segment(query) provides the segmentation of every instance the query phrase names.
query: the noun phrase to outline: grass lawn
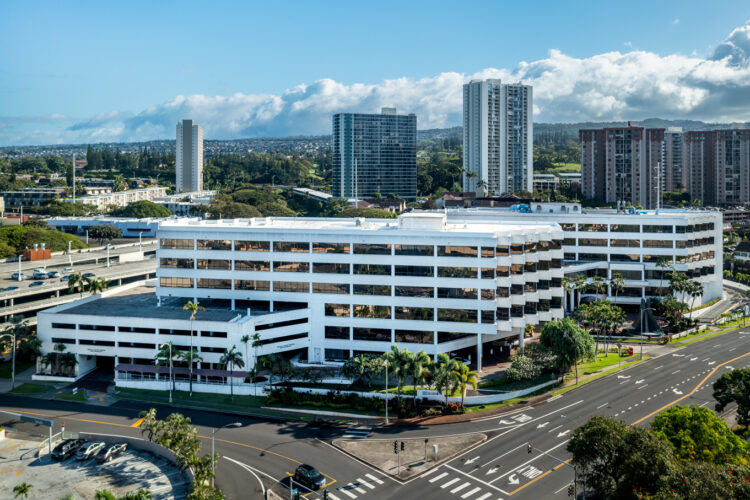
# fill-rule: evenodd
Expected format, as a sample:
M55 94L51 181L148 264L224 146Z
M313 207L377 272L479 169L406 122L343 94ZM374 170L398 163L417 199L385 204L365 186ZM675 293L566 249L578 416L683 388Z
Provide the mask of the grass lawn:
M10 379L12 374L12 364L11 360L6 362L0 363L0 378ZM35 362L21 362L17 360L15 368L16 376L31 367L35 365Z
M87 402L87 399L85 395L83 390L80 390L75 393L69 392L71 393L65 393L54 398L57 400L72 401Z
M186 391L173 391L173 400L181 400L187 402L201 402L222 405L228 405L238 407L258 408L264 404L265 397L259 396L257 397L253 396L235 395L233 403L230 395L207 393L200 393L194 392L192 397ZM168 400L169 395L168 391L148 390L144 389L126 388L118 388L118 394L124 397L128 395L150 396L155 400Z
M53 386L41 384L33 383L24 383L21 385L16 387L12 392L18 394L38 394L50 391L54 388Z

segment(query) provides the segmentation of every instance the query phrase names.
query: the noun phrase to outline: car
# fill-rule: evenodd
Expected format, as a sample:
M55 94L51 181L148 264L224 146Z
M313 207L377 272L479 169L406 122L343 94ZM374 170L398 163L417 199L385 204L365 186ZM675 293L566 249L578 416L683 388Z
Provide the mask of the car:
M43 281L35 281L31 283L30 283L29 287L33 287L45 285Z
M51 270L47 272L48 278L56 278L60 276L60 273L57 271L55 270Z
M36 268L38 269L34 269L33 274L34 279L47 279L48 275L45 269L41 268Z
M85 440L79 439L69 439L64 441L55 447L52 452L52 458L56 460L64 460L68 458L74 454L80 448L85 444Z
M76 459L80 461L88 459L93 457L106 446L105 442L97 441L95 442L89 442L79 448L76 454Z
M74 269L70 267L66 267L61 270L62 273L73 273L74 271Z
M84 278L95 277L95 273L87 272L89 273L86 273L82 274L82 278Z
M70 275L65 275L60 278L60 281L68 281L70 279Z
M317 490L321 488L325 485L326 481L325 477L315 468L313 466L306 464L302 464L296 468L293 478L294 481L312 490Z
M13 273L11 276L12 279L17 280L19 279L19 273ZM20 276L20 280L24 280L28 278L27 277L25 274L21 273Z
M96 458L97 462L104 463L109 461L121 455L127 448L127 443L117 443L101 449Z
M6 292L17 290L18 288L18 286L10 286L5 288L2 290Z

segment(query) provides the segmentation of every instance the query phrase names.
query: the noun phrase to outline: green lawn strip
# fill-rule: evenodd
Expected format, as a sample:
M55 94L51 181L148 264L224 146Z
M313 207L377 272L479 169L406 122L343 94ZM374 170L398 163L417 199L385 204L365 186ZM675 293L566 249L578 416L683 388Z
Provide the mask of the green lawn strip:
M260 396L235 395L233 402L230 395L207 393L201 393L193 392L192 398L187 391L172 391L173 399L189 402L198 402L233 406L238 407L258 408L263 405L265 398ZM133 394L150 396L168 401L169 396L168 391L153 390L130 388L117 388L118 395L127 394Z
M34 383L24 383L19 386L15 388L12 392L16 394L38 394L48 392L54 389L54 386L42 384Z
M686 346L700 341L707 340L726 333L730 333L736 331L743 327L739 326L739 327L722 330L706 335L698 337L685 341L676 343L675 345L682 346Z
M12 377L12 361L8 361L6 362L0 363L0 378L9 379ZM35 365L35 362L23 362L16 360L15 371L16 375L17 375L25 371L29 368Z
M71 393L66 393L55 397L56 400L86 402L88 401L85 395L83 390L80 390L75 393L69 392Z

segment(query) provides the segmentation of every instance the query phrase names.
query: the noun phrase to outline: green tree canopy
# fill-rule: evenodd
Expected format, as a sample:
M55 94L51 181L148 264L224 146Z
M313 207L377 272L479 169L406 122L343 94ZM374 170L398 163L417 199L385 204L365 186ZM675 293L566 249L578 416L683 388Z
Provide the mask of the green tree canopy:
M735 369L722 375L713 385L713 396L716 401L715 410L719 412L723 411L725 407L731 403L736 403L737 407L737 423L744 426L750 425L750 369Z
M397 218L397 214L394 213L387 210L376 208L362 208L348 207L336 214L336 217L349 218L375 218L386 219Z
M99 225L91 227L88 231L89 237L100 240L100 244L102 244L106 241L110 241L114 239L122 237L122 231L114 226L106 225Z
M592 352L594 342L590 335L585 331L579 327L569 318L563 318L547 322L542 330L540 338L540 343L552 352L556 357L556 363L561 373L567 372L571 366L576 366L576 382L578 378L577 365L578 361Z
M169 209L163 206L147 200L142 200L130 204L112 211L109 215L120 217L145 218L157 218L170 217L172 214Z

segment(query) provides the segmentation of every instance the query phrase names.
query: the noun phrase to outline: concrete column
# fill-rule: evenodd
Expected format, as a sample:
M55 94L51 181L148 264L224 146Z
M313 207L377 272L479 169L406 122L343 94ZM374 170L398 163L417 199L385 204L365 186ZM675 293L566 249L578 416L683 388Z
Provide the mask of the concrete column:
M56 290L56 297L59 298L60 296L60 290Z
M477 372L481 374L482 366L482 335L480 332L477 336Z
M14 306L14 300L12 297L10 300L10 305L11 307Z
M524 329L522 328L520 333L519 334L519 347L522 354L524 351Z

